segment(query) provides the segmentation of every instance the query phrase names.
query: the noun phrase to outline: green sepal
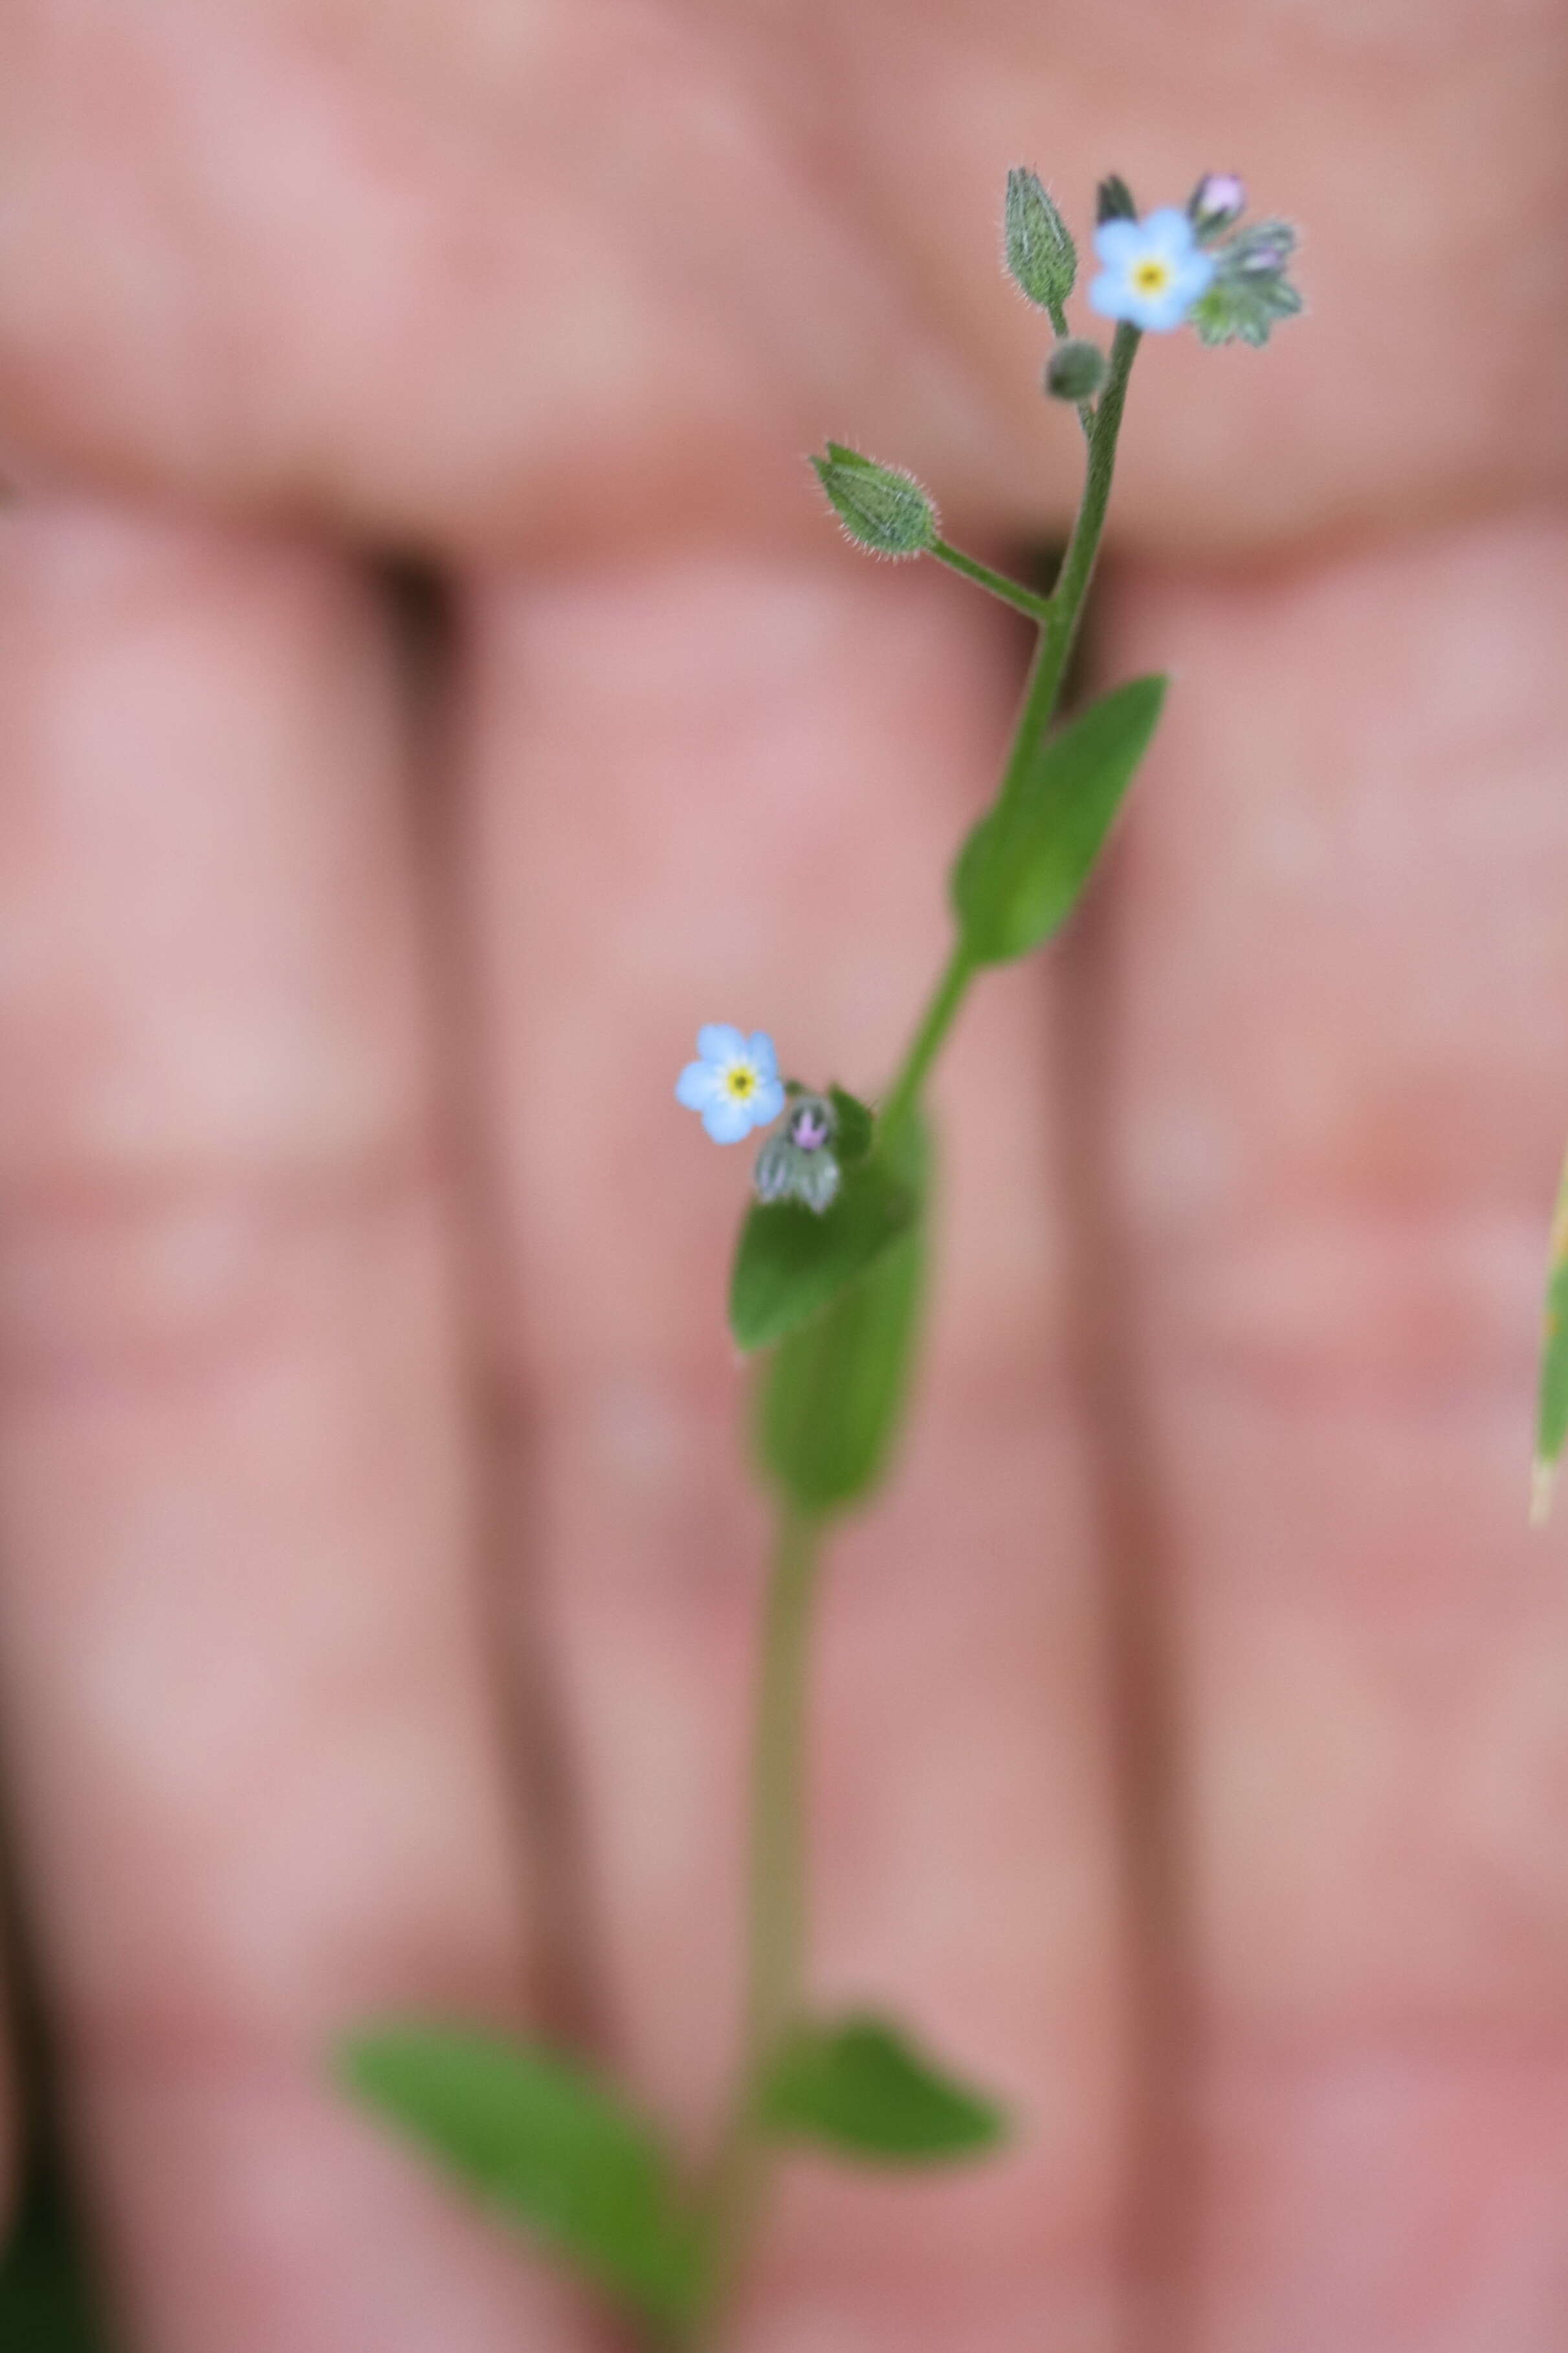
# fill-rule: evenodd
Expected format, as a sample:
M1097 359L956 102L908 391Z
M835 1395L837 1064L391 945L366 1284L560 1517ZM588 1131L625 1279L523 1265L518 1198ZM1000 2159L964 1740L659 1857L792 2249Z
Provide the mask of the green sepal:
M1238 341L1257 349L1266 345L1275 326L1301 311L1303 300L1299 290L1284 277L1229 278L1216 277L1194 304L1187 316L1201 342L1214 347Z
M1157 723L1167 684L1163 675L1151 675L1130 681L1101 699L1041 745L1033 761L973 829L954 865L950 887L964 947L976 964L1002 963L1032 951L1059 927L1076 904Z
M1076 247L1066 224L1040 179L1033 171L1017 166L1008 172L1004 216L1004 250L1005 265L1015 283L1028 300L1047 311L1060 332L1063 309L1075 285L1078 266Z
M878 463L842 445L828 441L824 456L813 455L810 461L828 500L849 538L862 547L879 555L897 558L915 556L933 547L939 536L939 519L933 501L911 474Z
M576 2061L542 2047L468 2028L405 2023L355 2034L340 2050L342 2076L357 2096L425 2148L503 2219L520 2225L598 2286L663 2331L679 2331L695 2311L701 2289L702 2249L697 2226L679 2198L668 2160L652 2127Z
M870 1153L875 1133L875 1116L868 1107L847 1090L836 1084L829 1088L828 1093L837 1122L833 1140L836 1155L841 1166L847 1167L864 1159Z
M903 1418L923 1300L929 1153L923 1124L912 1119L899 1150L899 1167L915 1192L921 1208L907 1230L826 1311L786 1338L761 1374L756 1406L753 1440L763 1474L807 1515L836 1513L865 1500L886 1472Z
M874 1154L844 1169L842 1184L832 1205L819 1214L795 1201L753 1202L742 1224L731 1273L729 1320L735 1341L747 1352L773 1345L822 1312L862 1275L911 1223L917 1204L913 1187L879 1155Z
M1249 227L1213 250L1216 270L1206 290L1194 301L1187 317L1202 342L1213 347L1238 340L1255 348L1265 346L1275 325L1302 311L1302 296L1285 275L1297 241L1294 228L1289 222L1268 220Z
M957 2161L994 2149L1006 2136L1006 2120L999 2105L936 2066L897 2024L866 2013L837 2021L803 2023L789 2036L764 2086L760 2104L760 2122L776 2138L807 2140L855 2159L909 2165Z

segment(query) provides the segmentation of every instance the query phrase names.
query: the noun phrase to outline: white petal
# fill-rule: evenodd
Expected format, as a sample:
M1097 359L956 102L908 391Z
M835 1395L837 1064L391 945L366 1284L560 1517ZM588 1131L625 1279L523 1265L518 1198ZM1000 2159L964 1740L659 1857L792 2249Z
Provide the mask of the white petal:
M1170 258L1184 254L1192 249L1195 242L1192 223L1184 211L1173 206L1162 206L1145 216L1140 225L1150 250L1163 257Z
M1094 249L1099 259L1107 266L1121 269L1128 266L1141 253L1142 243L1142 224L1124 217L1115 217L1100 225L1094 235Z
M746 1041L742 1032L732 1025L718 1023L706 1024L699 1032L697 1042L699 1056L706 1061L721 1064L743 1058L747 1051Z
M725 1096L715 1098L702 1113L702 1124L712 1140L723 1145L742 1140L751 1131L752 1118L747 1106Z

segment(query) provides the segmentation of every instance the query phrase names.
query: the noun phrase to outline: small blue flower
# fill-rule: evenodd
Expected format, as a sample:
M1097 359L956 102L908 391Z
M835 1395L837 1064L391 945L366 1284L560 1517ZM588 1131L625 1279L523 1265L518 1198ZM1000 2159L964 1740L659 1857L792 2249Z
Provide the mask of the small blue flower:
M1205 291L1215 271L1213 258L1200 248L1192 220L1182 210L1165 206L1141 219L1108 218L1095 232L1095 251L1104 267L1089 290L1089 305L1103 317L1128 322L1145 331L1164 332L1180 327L1194 301Z
M718 1144L731 1144L743 1139L753 1128L768 1126L784 1110L786 1093L778 1075L777 1056L771 1038L759 1031L748 1039L731 1024L708 1024L698 1032L698 1059L683 1069L674 1092L681 1105L700 1113L707 1134Z

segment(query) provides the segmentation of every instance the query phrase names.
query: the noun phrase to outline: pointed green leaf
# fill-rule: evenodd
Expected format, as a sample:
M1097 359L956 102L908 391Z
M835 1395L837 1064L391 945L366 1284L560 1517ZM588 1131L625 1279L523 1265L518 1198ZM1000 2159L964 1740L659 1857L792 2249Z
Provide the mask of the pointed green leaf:
M923 1292L925 1242L923 1210L868 1270L822 1314L786 1338L764 1370L760 1385L755 1435L760 1466L802 1511L812 1514L841 1510L866 1498L887 1469L908 1392ZM927 1155L923 1132L912 1124L900 1166L923 1203Z
M996 2104L936 2067L897 2025L872 2016L858 2015L837 2021L805 2024L791 2036L763 2091L762 2123L778 2137L810 2139L847 2156L891 2162L923 2163L957 2160L995 2147L1005 2137L1005 2118Z
M843 445L829 441L823 456L813 455L810 461L829 501L850 539L877 554L893 557L914 556L934 546L940 533L935 503L916 479L902 470L884 466Z
M1043 943L1071 913L1158 721L1167 682L1162 676L1132 680L1098 702L1041 746L1031 767L975 826L961 851L952 877L952 894L965 946L976 963L1001 963L1023 955Z
M1072 291L1077 273L1077 251L1071 235L1044 185L1033 171L1020 167L1009 171L1005 202L1004 245L1005 265L1016 284L1030 301L1049 312L1059 334L1064 332L1063 307Z
M820 1313L860 1277L910 1224L916 1205L911 1187L876 1155L845 1169L841 1187L830 1208L819 1214L794 1200L752 1204L742 1225L731 1276L729 1320L737 1344L747 1352L772 1345Z
M341 2053L344 2079L358 2095L424 2147L504 2218L522 2224L595 2283L658 2325L676 2327L690 2314L698 2293L700 2257L696 2231L679 2202L664 2153L651 2127L576 2062L537 2046L466 2028L407 2024L356 2034Z
M837 1123L834 1142L834 1150L841 1166L848 1166L867 1156L872 1145L875 1127L874 1115L868 1106L840 1086L833 1085L828 1092Z

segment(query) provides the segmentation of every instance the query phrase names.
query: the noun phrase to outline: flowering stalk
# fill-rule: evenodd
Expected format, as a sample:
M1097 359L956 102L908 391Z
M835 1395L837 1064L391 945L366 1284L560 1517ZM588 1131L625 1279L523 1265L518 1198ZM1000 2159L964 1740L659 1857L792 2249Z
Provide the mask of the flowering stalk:
M752 1772L744 2041L731 2119L713 2191L715 2285L734 2275L742 2237L754 2221L766 2136L762 2097L803 1996L806 1905L805 1849L806 1691L811 1610L819 1578L823 1523L805 1517L787 1497L777 1505L774 1556L764 1614ZM1142 337L1137 326L1117 327L1109 375L1092 418L1083 494L1056 589L1038 603L1039 640L1002 783L1002 802L1028 773L1056 711L1102 537L1130 372ZM919 1109L923 1089L981 965L961 933L880 1110L879 1125L884 1151ZM941 543L930 552L952 560Z
M657 2130L596 2074L563 2052L451 2027L395 2025L355 2037L343 2056L353 2087L575 2266L666 2348L713 2343L761 2215L770 2164L784 2145L805 2141L861 2162L948 2162L994 2147L1006 2128L997 2105L932 2061L901 2026L872 2014L823 2019L807 2005L807 1693L813 1611L827 1534L884 1476L899 1435L917 1349L927 1239L930 1145L922 1103L928 1081L977 974L1032 952L1056 934L1077 903L1158 720L1165 681L1129 680L1061 726L1056 717L1103 533L1130 374L1142 337L1190 323L1205 343L1259 343L1300 303L1286 275L1295 235L1279 221L1238 229L1245 195L1233 174L1208 174L1187 204L1140 216L1123 181L1101 183L1090 307L1115 325L1109 353L1067 331L1078 253L1065 223L1036 174L1020 169L1008 181L1005 237L1008 271L1056 332L1042 389L1077 412L1088 443L1083 491L1058 581L1047 597L960 551L942 537L932 499L912 477L833 442L813 462L830 502L858 545L893 559L929 555L1036 621L1039 637L998 792L963 842L948 878L955 940L878 1113L844 1089L784 1078L769 1035L709 1023L675 1092L721 1146L766 1130L733 1263L729 1319L739 1347L762 1358L753 1431L758 1465L775 1499L775 1544L763 1610L752 1771L742 2046L717 2158L695 2192L683 2182Z

